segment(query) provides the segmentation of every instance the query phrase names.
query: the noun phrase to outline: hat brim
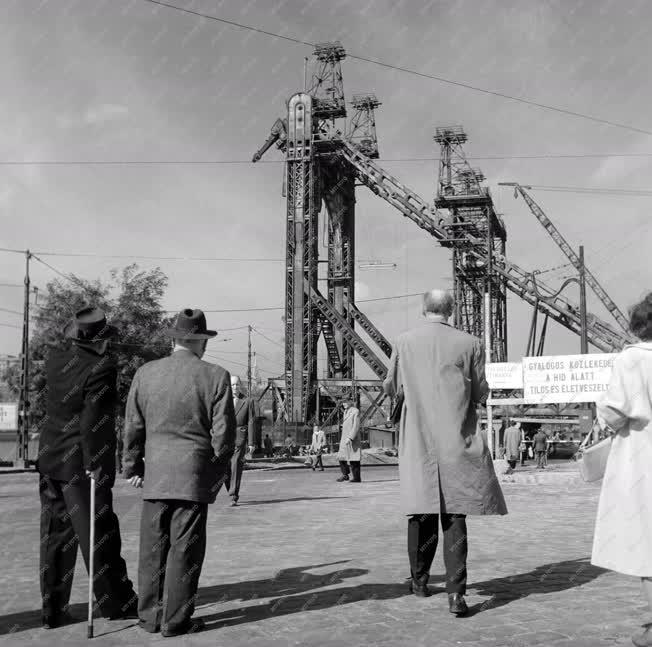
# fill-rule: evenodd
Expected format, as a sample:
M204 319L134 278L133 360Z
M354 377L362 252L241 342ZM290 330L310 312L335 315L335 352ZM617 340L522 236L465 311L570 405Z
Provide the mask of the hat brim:
M217 331L211 330L207 330L202 333L191 333L173 328L163 329L162 334L173 339L190 340L198 340L209 339L218 335Z
M89 342L102 341L118 337L119 335L119 331L117 327L107 324L103 329L100 334L90 338L83 338L79 336L79 330L75 321L69 321L63 329L63 333L66 338L76 341Z

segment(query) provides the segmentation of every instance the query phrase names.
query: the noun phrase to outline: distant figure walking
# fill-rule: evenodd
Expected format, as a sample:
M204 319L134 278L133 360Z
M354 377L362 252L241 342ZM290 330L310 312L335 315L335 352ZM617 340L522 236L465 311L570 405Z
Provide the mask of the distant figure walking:
M273 456L273 442L269 435L270 434L266 434L263 443L264 447L265 457L270 458Z
M649 607L650 616L645 631L631 638L637 647L652 647L652 515L650 511L652 498L652 292L630 310L630 329L641 341L627 346L615 359L608 389L597 403L597 414L600 427L612 433L612 443L602 484L596 522L591 562L595 565L628 575L640 577Z
M322 456L323 451L326 444L325 434L316 424L313 429L312 441L310 449L311 455L311 465L313 472L319 465L320 471L324 471Z
M520 422L515 422L505 430L504 436L505 458L509 466L510 470L514 470L520 454L521 435Z
M248 440L250 445L254 445L256 413L254 400L244 395L241 390L241 379L237 376L231 376L231 387L233 394L237 430L235 450L225 475L225 487L231 499L231 505L236 506L238 502Z
M163 332L176 341L171 356L144 364L135 374L128 397L125 426L125 475L134 487L144 487L140 534L139 567L139 625L147 632L173 636L199 631L204 622L192 618L205 553L208 504L214 502L233 452L236 438L236 422L229 373L220 366L202 361L208 339L218 334L206 328L206 318L201 310L186 309L177 315L174 327Z
M338 482L349 481L352 483L361 483L361 459L359 411L353 404L351 400L345 399L342 403L344 414L342 425L342 430L338 454L338 458L342 475L337 480Z
M424 324L399 336L393 348L388 375L384 382L385 393L394 398L402 385L405 396L400 422L398 442L401 507L408 518L408 550L411 572L410 590L417 596L425 597L431 594L427 586L430 569L438 543L438 529L440 516L444 537L444 560L450 613L463 616L468 610L465 600L467 573L467 538L466 515L484 515L507 514L507 509L484 434L479 430L475 407L486 400L488 387L485 377L484 354L479 340L448 325L454 303L450 294L440 289L424 293L422 312L426 320Z
M55 628L74 621L68 610L78 545L88 569L90 550L94 550L94 595L102 615L110 619L136 618L138 602L122 556L119 521L113 510L112 490L116 471L116 446L115 409L117 401L117 365L108 351L109 340L117 334L116 328L107 324L104 312L100 308L88 307L78 311L64 330L64 336L72 341L70 347L50 352L45 365L47 392L46 414L40 435L37 468L41 477L39 483L41 504L40 581L42 597L42 621L45 628ZM90 476L96 480L95 547L90 547Z
M547 435L540 428L533 438L533 449L537 462L537 469L544 469L547 463L547 448L548 450Z

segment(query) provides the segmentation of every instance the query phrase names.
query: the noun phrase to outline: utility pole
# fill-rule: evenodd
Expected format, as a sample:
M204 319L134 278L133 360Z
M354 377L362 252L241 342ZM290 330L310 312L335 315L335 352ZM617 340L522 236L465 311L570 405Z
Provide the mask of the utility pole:
M487 220L487 252L485 281L484 310L485 318L484 322L485 352L485 363L488 364L492 361L492 268L493 261L492 248L493 239L491 218L491 214L485 209ZM492 405L487 404L486 408L487 428L487 439L489 452L492 459L494 458L494 440L493 417ZM491 391L489 391L488 398L491 398Z
M579 270L580 294L580 309L581 331L581 354L588 354L587 316L586 301L586 277L584 261L584 246L579 246L579 259L580 263Z
M29 264L31 257L30 250L25 250L26 266L24 285L24 302L21 359L21 371L19 405L19 425L17 441L16 462L18 467L28 468L29 424L29 412L30 408L29 395L29 309L30 287Z
M251 340L252 326L248 324L248 362L247 379L248 397L251 397L252 391L252 347Z

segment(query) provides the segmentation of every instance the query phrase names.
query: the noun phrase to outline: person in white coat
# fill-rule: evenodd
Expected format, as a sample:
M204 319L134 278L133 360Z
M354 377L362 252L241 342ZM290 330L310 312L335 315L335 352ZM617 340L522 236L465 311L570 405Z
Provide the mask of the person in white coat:
M311 457L311 467L314 472L317 467L320 467L320 471L324 471L324 468L322 458L322 454L326 445L325 433L316 424L313 428L312 440L310 449Z
M630 310L630 329L641 341L629 345L615 358L609 387L597 403L598 420L602 429L612 432L612 443L603 480L596 522L591 562L595 565L640 578L652 614L652 292ZM644 632L631 638L637 647L652 647L652 622Z
M337 480L338 482L349 481L353 483L357 483L361 482L361 460L360 433L359 411L350 400L346 399L342 403L344 414L342 425L342 431L339 448L338 458L342 474Z

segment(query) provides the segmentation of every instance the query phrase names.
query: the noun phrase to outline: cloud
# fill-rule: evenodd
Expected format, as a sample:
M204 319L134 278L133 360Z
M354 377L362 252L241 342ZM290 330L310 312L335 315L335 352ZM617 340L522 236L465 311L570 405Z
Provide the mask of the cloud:
M122 118L128 114L128 109L125 105L105 103L90 107L84 112L83 122L89 125L99 124Z
M639 145L630 149L628 152L633 157L608 157L601 162L591 176L592 183L600 185L603 182L612 186L614 182L624 179L629 178L645 168L649 169L650 159L646 154L649 151L643 146Z
M354 289L355 293L355 300L363 300L369 298L371 294L371 291L368 285L364 283L359 281L355 281Z
M77 126L89 126L100 125L109 122L116 121L125 117L129 111L126 106L118 104L105 103L90 106L81 114L76 114L67 112L57 115L56 120L56 124L58 128L65 130L73 128Z

